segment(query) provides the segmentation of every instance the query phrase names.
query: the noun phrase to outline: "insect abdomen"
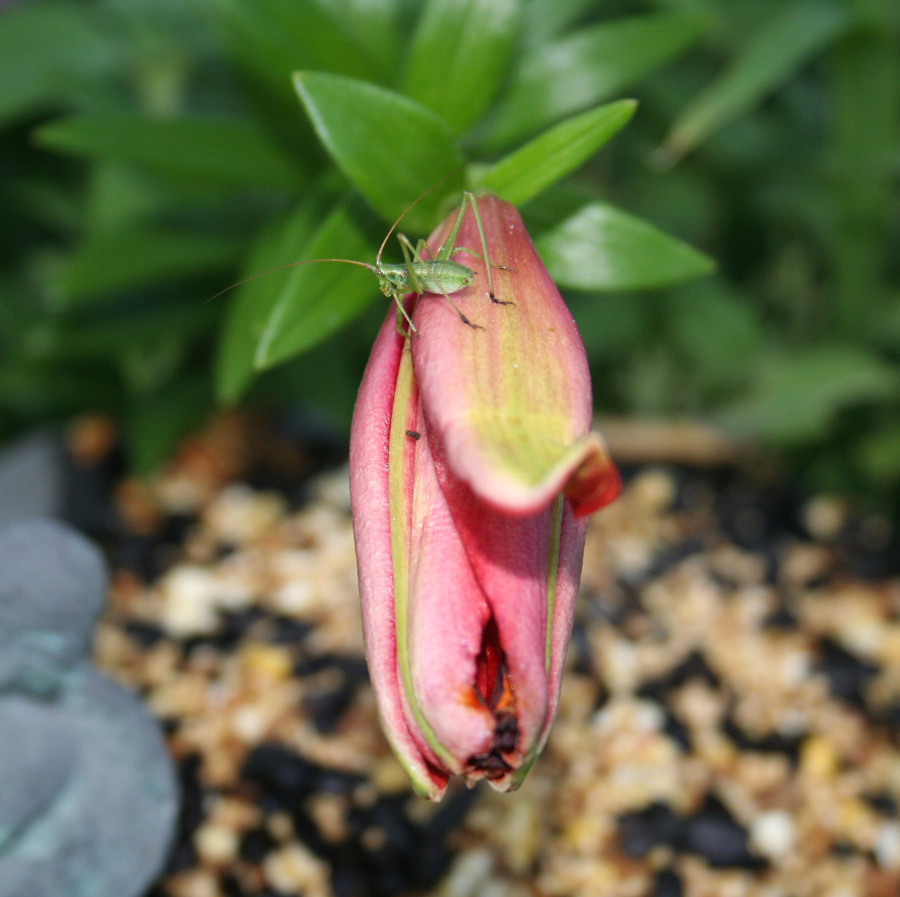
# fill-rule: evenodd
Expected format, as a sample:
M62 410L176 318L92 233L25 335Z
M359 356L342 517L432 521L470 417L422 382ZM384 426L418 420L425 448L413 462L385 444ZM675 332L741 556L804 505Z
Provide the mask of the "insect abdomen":
M439 294L443 293L451 294L463 289L472 283L476 273L460 263L447 260L432 260L421 263L415 263L415 273L426 292Z

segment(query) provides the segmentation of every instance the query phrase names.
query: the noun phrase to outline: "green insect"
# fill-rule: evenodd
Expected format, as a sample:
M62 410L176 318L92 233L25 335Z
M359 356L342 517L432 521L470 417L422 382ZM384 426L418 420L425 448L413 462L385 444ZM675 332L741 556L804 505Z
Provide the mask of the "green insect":
M378 279L379 287L384 295L392 297L398 308L397 329L402 333L401 321L405 318L411 332L417 331L403 305L402 296L408 292L442 294L464 323L475 329L484 329L469 320L449 296L473 284L476 272L451 258L457 253L466 252L486 262L489 295L492 302L507 306L514 303L500 301L495 297L491 269L512 270L506 266L496 265L489 261L486 237L475 197L470 191L464 191L461 205L453 227L434 258L425 258L426 242L420 239L415 248L404 234L398 233L397 238L404 256L404 264L383 264L381 258L388 239L411 206L397 220L383 240L374 265L358 262L351 262L373 271ZM471 204L479 233L483 256L465 247L454 246L468 204ZM334 259L321 261L350 261Z
M382 262L382 255L388 240L404 216L428 191L409 205L391 227L380 246L374 265L354 260L331 258L300 261L277 267L245 279L231 286L228 290L268 273L288 267L324 262L351 264L366 268L375 274L381 292L393 299L397 306L397 328L402 335L418 332L403 304L403 296L408 292L442 294L464 323L474 329L485 329L468 319L453 301L451 295L471 285L477 273L451 257L457 253L466 252L486 262L489 299L498 305L514 305L497 299L494 290L491 269L515 270L506 266L496 265L489 260L486 237L475 197L471 192L465 190L458 215L448 236L434 258L425 258L427 247L425 240L419 240L415 248L404 234L398 233L397 238L404 256L404 264L388 264ZM471 204L479 233L483 256L465 247L454 246L468 204ZM404 318L410 331L404 331L402 323ZM216 298L227 290L223 290L212 298Z

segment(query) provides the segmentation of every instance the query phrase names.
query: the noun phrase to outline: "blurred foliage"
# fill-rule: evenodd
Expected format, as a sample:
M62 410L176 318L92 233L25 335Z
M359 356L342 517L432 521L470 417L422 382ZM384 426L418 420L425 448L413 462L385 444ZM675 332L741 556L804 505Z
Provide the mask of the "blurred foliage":
M298 402L342 432L385 300L369 271L335 264L286 267L217 296L228 284L301 259L336 257L372 262L387 229L415 197L433 187L402 221L411 237L428 233L466 186L492 190L518 204L551 273L565 292L589 348L598 408L648 417L704 417L779 449L819 486L896 498L900 467L900 280L897 188L900 171L900 14L893 0L101 0L20 0L0 8L0 439L34 423L89 409L107 409L124 419L138 468L155 466L183 431L199 424L217 401Z

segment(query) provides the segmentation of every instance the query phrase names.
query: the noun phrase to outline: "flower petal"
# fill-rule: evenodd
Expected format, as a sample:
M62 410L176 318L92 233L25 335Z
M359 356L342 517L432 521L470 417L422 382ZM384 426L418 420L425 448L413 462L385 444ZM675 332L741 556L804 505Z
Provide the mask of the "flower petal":
M410 680L416 706L409 708L413 714L421 713L420 727L429 745L454 774L464 774L470 759L490 752L495 726L494 715L475 688L479 658L491 611L471 567L445 497L438 484L423 420L417 445L410 559L408 626Z
M500 646L504 652L510 683L515 693L515 710L518 726L517 752L520 759L524 748L535 739L543 725L547 699L547 681L545 664L548 570L552 523L550 507L537 515L526 517L505 515L485 506L468 485L453 475L446 462L446 454L441 452L436 466L440 483L479 584L485 595L498 629Z
M556 711L567 646L570 638L580 577L587 523L575 519L571 502L560 497L550 508L529 517L506 515L485 506L468 486L453 475L438 449L437 474L479 583L486 596L497 627L513 693L517 732L516 749L503 756L510 768L505 775L491 778L491 785L501 791L517 788L543 747Z
M573 504L569 501L562 499L558 560L555 584L552 597L548 599L549 612L552 622L547 642L548 698L543 727L539 735L532 743L528 754L510 780L510 788L518 787L544 748L557 712L567 651L571 636L580 581L587 528L586 519L576 517Z
M571 315L535 251L515 207L489 195L478 200L491 262L514 270L491 269L497 303L488 294L486 264L466 251L452 257L476 272L475 283L449 297L467 319L479 327L467 326L444 296L425 294L417 304L413 319L419 334L412 341L414 368L429 422L438 433L451 469L481 498L506 513L531 514L544 509L571 482L576 515L591 512L614 498L619 489L618 476L600 437L590 433L592 406L590 376L584 348ZM467 211L455 242L482 255L479 231L471 206ZM428 245L434 253L452 226L453 215L433 235Z
M417 793L438 800L446 788L448 774L427 761L404 715L401 683L398 675L389 490L389 447L394 400L405 340L397 333L394 311L390 310L375 342L357 398L350 441L350 478L353 519L368 666L383 729L393 749L408 773Z

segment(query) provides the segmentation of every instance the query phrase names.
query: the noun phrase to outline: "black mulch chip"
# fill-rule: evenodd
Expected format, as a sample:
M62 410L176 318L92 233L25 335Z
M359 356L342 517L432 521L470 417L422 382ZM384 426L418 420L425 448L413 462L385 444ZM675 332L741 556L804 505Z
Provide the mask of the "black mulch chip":
M765 866L765 862L751 853L748 844L748 834L733 818L722 804L714 798L710 798L699 811L687 818L683 831L683 849L690 853L694 853L702 857L713 867L734 867L754 869Z
M677 873L671 869L665 869L656 874L653 885L652 897L684 897L685 892L683 884Z

